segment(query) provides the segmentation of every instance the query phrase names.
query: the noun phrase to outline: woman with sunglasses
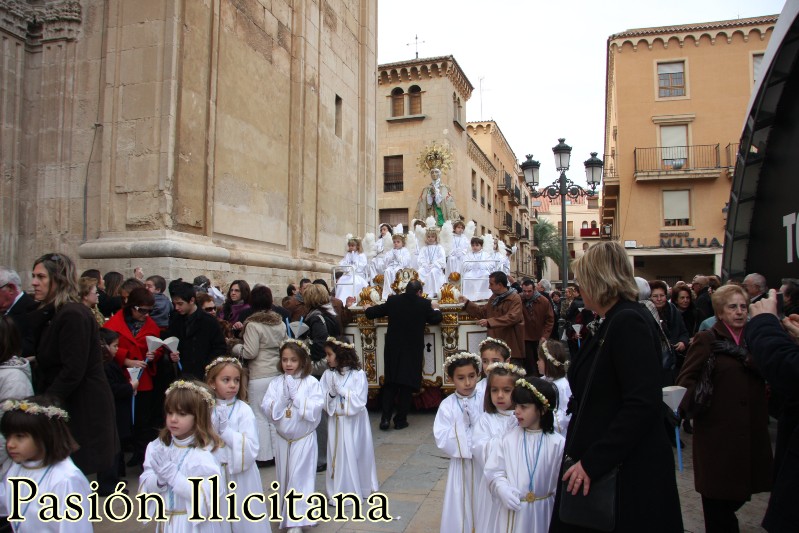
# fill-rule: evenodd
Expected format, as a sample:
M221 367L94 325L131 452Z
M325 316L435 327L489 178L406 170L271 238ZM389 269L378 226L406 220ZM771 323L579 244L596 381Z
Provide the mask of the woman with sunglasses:
M150 316L155 304L154 296L144 286L132 289L121 311L115 314L106 322L105 327L119 333L119 346L115 358L118 364L129 372L134 369L140 373L138 389L134 398L135 405L132 437L133 455L127 466L141 466L148 443L157 437L154 429L153 412L158 404L153 402L153 382L152 378L155 374L157 359L161 356L147 350L146 336L160 337L160 328Z

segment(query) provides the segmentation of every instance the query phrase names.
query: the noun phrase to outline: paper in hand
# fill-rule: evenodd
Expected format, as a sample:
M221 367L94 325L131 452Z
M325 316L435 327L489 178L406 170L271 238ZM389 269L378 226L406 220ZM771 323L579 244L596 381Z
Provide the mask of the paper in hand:
M147 336L146 339L148 350L149 352L153 352L162 346L171 352L177 351L179 340L177 337L170 337L164 340L154 336Z

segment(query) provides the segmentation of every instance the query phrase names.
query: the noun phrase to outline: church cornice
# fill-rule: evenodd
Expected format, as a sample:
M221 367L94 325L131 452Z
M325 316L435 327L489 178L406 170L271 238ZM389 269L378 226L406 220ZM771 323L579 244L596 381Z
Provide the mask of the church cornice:
M386 64L378 66L378 85L393 85L441 77L449 79L465 103L469 99L474 88L453 56L449 55L429 58L422 58Z
M761 40L765 40L768 31L772 31L778 19L777 15L764 16L702 23L657 27L633 29L611 35L608 39L608 49L616 48L620 52L625 44L630 44L635 52L642 43L651 51L655 42L660 41L664 48L668 48L670 41L674 39L678 40L678 45L682 48L687 41L699 46L701 39L706 36L713 46L720 37L731 44L736 33L740 34L745 42L749 41L751 34L755 33Z
M488 176L492 178L496 175L496 169L488 157L477 144L471 136L468 135L467 152L471 160L475 162L482 171Z
M82 21L82 8L79 0L50 0L39 6L32 6L25 2L17 0L8 0L0 3L0 29L22 40L30 40L31 36L37 40L56 40L60 39L73 40L77 38L77 33ZM41 34L29 34L30 25L41 25Z
M474 130L478 128L485 128L495 140L496 144L504 151L506 156L514 162L514 171L517 175L521 169L516 168L518 165L518 160L497 123L494 121L471 121L467 123L467 130L471 136L474 134Z

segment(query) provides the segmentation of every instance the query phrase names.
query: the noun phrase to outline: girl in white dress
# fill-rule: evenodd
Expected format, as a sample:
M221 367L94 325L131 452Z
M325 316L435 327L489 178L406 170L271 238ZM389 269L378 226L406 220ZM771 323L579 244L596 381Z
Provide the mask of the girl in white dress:
M325 409L328 414L328 429L326 487L330 505L335 505L334 495L340 493L357 494L362 500L378 490L375 456L369 417L366 408L368 389L367 378L352 344L329 337L324 346L328 368L324 373L320 382L325 398ZM353 504L352 499L346 499L343 504Z
M219 500L218 494L213 491L208 478L215 476L222 480L220 468L212 453L223 443L212 427L211 414L215 401L210 391L202 382L177 380L167 388L164 408L166 415L166 427L161 430L158 438L148 444L139 485L139 493L159 493L164 499L167 522L157 522L156 531L167 533L186 533L191 532L220 533L224 531L222 522L206 520L189 522L189 515L192 511L192 486L188 479L198 477L204 478L200 485L199 500L195 504L203 517L209 516L214 499ZM155 513L154 502L148 501L147 515L152 519Z
M434 435L437 447L450 458L446 488L442 510L441 533L458 533L475 531L475 522L476 500L483 496L475 493L477 476L472 459L472 434L482 410L477 401L475 390L480 371L480 357L474 353L462 352L449 356L444 363L444 370L454 385L456 391L441 402L434 423Z
M496 444L508 431L517 426L512 398L516 380L527 375L523 368L504 362L496 362L483 367L488 374L486 379L488 392L484 400L484 412L480 417L473 433L472 448L473 461L478 481L475 493L478 494L475 531L492 531L495 525L490 522L490 512L500 505L490 494L484 473L486 461Z
M38 494L51 493L60 501L61 511L68 495L77 494L81 495L82 518L74 523L63 520L44 522L39 519L40 504L37 498L28 502L16 504L24 521L10 521L13 531L19 533L33 532L38 533L89 533L94 530L89 520L89 506L87 498L91 490L86 478L69 457L78 447L67 426L68 412L54 406L44 397L33 396L22 400L7 400L0 404L0 409L4 412L0 426L0 430L5 438L8 454L13 463L0 484L0 516L8 516L13 509L11 484L6 481L10 478L28 478L36 483ZM29 485L20 484L20 495L28 495Z
M349 236L347 241L348 251L338 265L348 267L344 273L336 282L336 297L341 300L346 302L349 297L357 298L363 288L368 285L368 263L367 258L363 251L360 238Z
M446 281L444 270L446 266L446 256L443 247L438 244L438 229L427 228L425 238L426 245L420 249L418 257L418 269L419 277L424 285L424 292L431 298L436 297L440 288Z
M486 337L479 345L480 356L483 370L481 375L482 379L477 383L476 390L478 404L483 406L487 385L487 370L488 366L494 363L498 363L507 362L511 356L511 351L508 345L502 340L490 337Z
M263 524L245 519L242 506L247 495L254 493L263 493L263 486L256 462L260 446L255 414L247 403L247 374L238 359L231 357L218 357L205 367L206 382L216 395L216 403L212 417L213 426L224 444L212 452L221 469L220 490L226 494L233 492L237 494L237 505L236 516L242 519L237 522L225 522L226 528L234 533L245 532L261 532L264 528ZM249 504L250 513L256 516L267 513L265 503L253 498ZM223 516L229 516L226 499L222 496L221 503ZM231 490L228 484L231 480L236 483L235 489Z
M483 239L479 237L473 237L471 240L471 252L467 253L464 257L461 285L462 289L462 295L467 299L472 301L487 300L492 294L488 286L488 280L490 273L494 271L493 267L494 263L491 259L488 253L483 252Z
M569 365L568 352L562 342L550 339L539 344L537 365L539 373L548 381L552 382L558 393L558 400L557 407L553 410L554 416L554 427L556 432L566 437L571 417L567 412L568 403L572 393L566 374Z
M518 426L507 433L494 445L486 460L485 475L492 496L500 503L491 513L491 523L504 533L544 533L548 531L554 505L554 496L560 476L559 472L566 439L554 432L554 420L552 410L557 401L557 392L551 383L539 378L518 379L512 394Z
M300 340L288 339L281 344L279 369L284 375L273 380L270 384L261 406L267 417L276 428L277 438L275 459L280 506L281 528L288 528L288 533L299 533L303 526L314 526L315 522L305 518L309 506L306 500L314 491L318 453L317 448L316 428L321 420L321 413L324 401L322 390L317 379L311 375L312 366L309 348ZM295 516L304 517L299 521L291 521L286 508L285 495L291 489L303 495L302 499L294 501Z
M384 276L382 296L382 300L387 300L388 296L392 295L393 291L390 285L394 282L397 272L402 269L410 267L411 261L410 253L404 245L405 239L404 235L395 233L392 238L393 245L393 249L387 252L386 251Z
M461 274L464 257L470 251L470 239L464 235L465 224L461 221L455 221L453 225L452 248L447 259L447 275L456 272Z
M390 237L393 232L390 225L382 222L379 227L379 237L375 242L375 255L369 264L369 280L371 280L378 275L382 275L385 268L385 255L388 250L391 249L391 245L386 246L386 239L390 244L391 240ZM385 237L388 235L388 239Z

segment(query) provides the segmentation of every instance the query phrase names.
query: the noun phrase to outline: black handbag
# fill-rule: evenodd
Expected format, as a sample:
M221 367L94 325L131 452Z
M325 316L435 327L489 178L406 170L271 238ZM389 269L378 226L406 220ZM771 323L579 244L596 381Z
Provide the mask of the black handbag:
M559 509L560 520L564 523L601 531L611 531L615 529L618 503L618 481L619 465L597 480L591 480L590 489L588 495L584 496L581 487L577 494L573 495L567 489L568 481L561 481L561 491ZM599 342L599 349L592 364L585 393L580 403L584 408L592 383L597 362L602 354L605 336L609 330L613 319L612 318ZM561 469L561 480L567 470L577 462L566 453ZM574 426L568 429L576 433L584 409L580 408L574 421Z

